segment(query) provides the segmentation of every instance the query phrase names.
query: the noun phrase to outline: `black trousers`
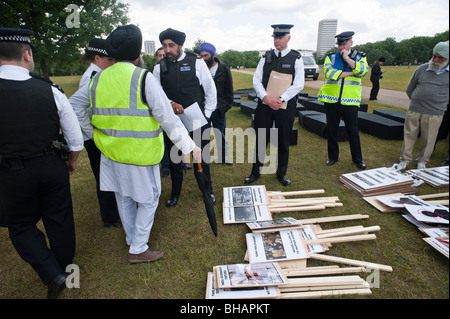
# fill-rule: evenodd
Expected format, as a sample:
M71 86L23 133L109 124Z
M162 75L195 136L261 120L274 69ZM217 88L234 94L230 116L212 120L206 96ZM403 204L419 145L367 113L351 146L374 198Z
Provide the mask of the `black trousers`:
M376 100L377 98L378 93L380 88L379 80L377 79L372 79L370 80L372 83L372 88L370 94L370 100Z
M296 103L289 103L286 109L273 110L268 105L263 104L260 99L254 114L254 127L256 135L255 156L255 161L252 167L252 174L256 176L260 176L260 168L263 166L264 158L258 154L265 154L265 151L270 140L270 131L273 126L278 130L278 138L277 142L278 146L277 151L277 176L282 177L286 175L288 166L290 137L295 117L295 113ZM263 129L265 136L260 136L259 129ZM260 151L260 147L264 147L264 152ZM260 139L265 138L265 143L266 144Z
M171 194L175 196L180 196L183 182L183 177L184 165L183 160L177 160L182 157L181 151L176 147L166 134L164 134L165 143L169 156L169 166L172 184L172 189ZM210 149L210 123L209 123L200 128L200 134L198 130L190 133L191 138L193 138L195 143L202 149L202 161L201 165L203 170L203 175L206 179L208 184L207 190L212 194L213 192L210 171ZM201 179L198 170L198 165L194 160L193 166L194 174L198 184ZM172 151L179 155L177 159L173 158L171 155ZM204 134L205 130L208 132ZM202 138L203 135L205 139Z
M44 284L48 285L57 275L65 273L65 267L73 262L75 251L75 230L73 216L73 211L68 169L64 161L58 157L51 155L23 160L23 169L14 170L4 167L0 167L0 202L7 215L9 236L11 241L18 253L25 262L29 263L39 276ZM41 218L51 247L48 247L45 235L36 225Z
M96 189L97 197L100 209L101 216L103 223L108 225L120 223L120 217L118 211L117 205L114 192L102 191L100 189L100 178L99 180L101 154L100 150L96 147L95 143L92 139L84 142L84 145L87 151L90 163L90 165L96 181Z
M338 101L338 103L324 103L325 107L327 123L328 154L329 160L338 160L339 156L338 131L340 120L343 119L349 140L352 159L353 163L359 163L363 161L358 126L358 106L341 105Z

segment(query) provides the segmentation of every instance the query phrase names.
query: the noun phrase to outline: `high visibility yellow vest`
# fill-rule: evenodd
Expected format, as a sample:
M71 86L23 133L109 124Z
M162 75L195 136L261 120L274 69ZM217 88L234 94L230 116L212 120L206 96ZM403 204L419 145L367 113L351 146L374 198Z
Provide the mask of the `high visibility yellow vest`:
M331 103L335 103L339 102L343 105L355 105L359 106L361 102L361 93L362 91L361 78L367 74L369 67L365 55L358 53L354 59L356 63L355 69L353 69L354 76L349 76L339 80L340 73L344 72L344 65L338 51L337 53L328 55L325 60L324 65L324 72L326 80L323 85L318 94L318 100L324 102ZM348 67L346 71L351 71Z
M154 118L150 109L141 101L141 85L145 70L126 63L117 63L112 66L96 74L90 84L90 103L93 115L91 122L95 129L93 138L96 145L105 156L117 162L138 165L154 165L161 161L164 151L163 133L161 127Z

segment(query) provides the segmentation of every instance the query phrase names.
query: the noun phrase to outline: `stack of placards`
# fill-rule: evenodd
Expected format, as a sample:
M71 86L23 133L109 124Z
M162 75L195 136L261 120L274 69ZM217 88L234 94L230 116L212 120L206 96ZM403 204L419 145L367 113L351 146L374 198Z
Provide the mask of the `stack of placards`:
M292 217L276 218L270 221L250 222L246 223L253 233L246 234L247 246L246 260L249 264L220 265L213 268L213 272L208 273L206 299L280 298L284 299L299 298L314 298L333 295L355 294L366 295L371 293L369 283L355 273L369 272L374 269L386 271L393 271L390 266L320 254L333 243L375 239L375 235L367 233L380 230L378 226L367 227L355 226L323 230L318 223L369 218L367 215L354 214L350 215L337 216L298 220ZM307 267L306 262L308 258L352 265L356 267L340 267L336 265L331 265L315 267Z
M223 205L223 216L224 224L268 221L272 220L272 213L321 210L332 207L342 206L342 203L338 203L339 197L300 197L294 198L291 196L300 196L325 193L323 189L285 192L275 192L267 191L264 185L225 187L223 189L224 198ZM289 196L289 199L285 198Z
M208 273L206 295L206 299L246 299L269 298L280 298L280 292L277 285L287 284L287 279L282 273L278 263L244 264L220 265L213 268L213 272Z
M340 176L340 180L344 185L360 194L362 196L373 196L400 192L401 193L417 193L417 188L413 186L415 181L411 176L402 174L402 173L392 168L381 167L379 168L363 171L359 171L351 173L344 174Z
M449 166L441 166L443 167L438 167L422 169L418 169L410 170L406 171L406 173L411 175L415 178L423 180L426 183L434 187L439 188L449 188Z
M402 212L404 209L404 204L406 203L422 205L424 204L441 205L449 206L449 193L447 192L445 193L441 193L422 195L418 196L414 195L406 195L401 193L397 193L379 196L375 196L363 197L367 202L376 208L381 212ZM436 199L439 198L446 198L448 199Z

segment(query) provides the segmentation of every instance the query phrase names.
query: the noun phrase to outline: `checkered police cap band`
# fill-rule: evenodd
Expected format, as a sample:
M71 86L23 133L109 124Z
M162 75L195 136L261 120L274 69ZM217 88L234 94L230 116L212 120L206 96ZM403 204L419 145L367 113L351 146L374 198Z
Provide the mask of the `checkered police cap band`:
M86 50L87 51L95 53L99 53L105 55L105 56L109 56L106 51L105 49L96 48L94 47L90 47L88 46Z
M11 42L15 42L26 43L31 45L31 41L29 37L25 36L17 35L0 35L0 41Z

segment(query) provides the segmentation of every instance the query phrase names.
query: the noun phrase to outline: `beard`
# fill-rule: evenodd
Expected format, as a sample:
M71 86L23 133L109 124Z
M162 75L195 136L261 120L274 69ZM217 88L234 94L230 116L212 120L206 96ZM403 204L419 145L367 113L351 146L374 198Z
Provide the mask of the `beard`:
M444 69L448 64L448 61L443 62L441 63L437 63L433 62L433 57L429 62L429 66L430 70L435 71L440 71Z
M170 61L176 61L181 55L181 49L179 46L177 49L177 53L176 55L172 53L166 53L166 58Z
M207 60L205 61L209 69L210 68L211 68L214 63L214 57L212 56Z

